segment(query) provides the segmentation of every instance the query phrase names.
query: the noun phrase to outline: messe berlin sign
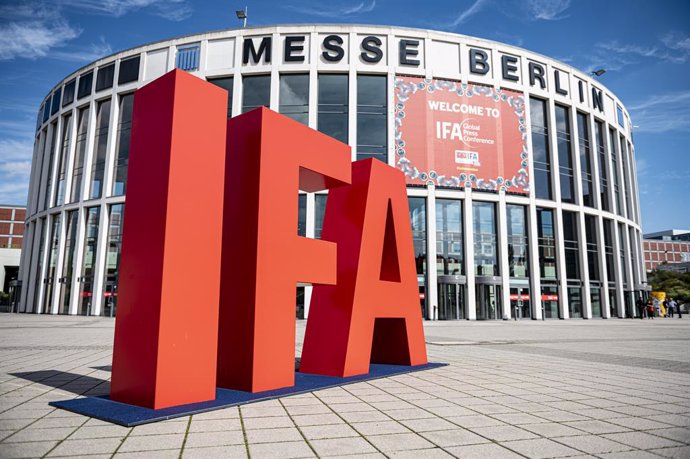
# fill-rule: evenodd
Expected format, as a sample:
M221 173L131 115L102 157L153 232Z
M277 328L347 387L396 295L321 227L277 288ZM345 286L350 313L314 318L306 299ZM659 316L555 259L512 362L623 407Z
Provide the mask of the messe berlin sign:
M299 372L340 377L368 374L370 362L416 366L427 364L404 175L376 159L352 162L349 146L263 107L227 120L227 92L185 72L176 69L135 92L111 385L111 400L157 409L214 400L217 387L257 393L295 385L295 290L297 283L311 283L314 287ZM298 236L298 190L309 192L330 190L321 241Z
M397 77L395 83L395 135L396 163L398 168L403 171L409 184L431 184L458 188L469 187L484 190L505 191L524 194L529 194L528 161L528 151L526 137L524 96L517 92L485 86L450 81L409 77Z

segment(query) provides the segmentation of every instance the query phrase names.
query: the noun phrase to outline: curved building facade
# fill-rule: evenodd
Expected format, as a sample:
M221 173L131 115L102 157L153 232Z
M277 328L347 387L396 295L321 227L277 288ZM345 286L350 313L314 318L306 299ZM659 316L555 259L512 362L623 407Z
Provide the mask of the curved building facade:
M133 94L141 86L177 67L228 90L228 117L264 105L352 146L352 160L376 157L406 174L418 274L420 306L425 319L588 318L630 317L637 314L634 303L647 289L642 255L639 199L631 121L621 101L594 78L556 60L513 46L456 34L392 27L340 25L299 25L248 28L192 35L133 48L96 61L67 76L46 96L38 115L22 265L21 312L113 316L116 309L120 247L127 188L127 173ZM299 194L299 234L319 238L327 194ZM296 315L307 317L311 287L297 287ZM189 215L189 244L195 244L195 226L204 224L204 214ZM188 281L195 282L195 266L189 266Z

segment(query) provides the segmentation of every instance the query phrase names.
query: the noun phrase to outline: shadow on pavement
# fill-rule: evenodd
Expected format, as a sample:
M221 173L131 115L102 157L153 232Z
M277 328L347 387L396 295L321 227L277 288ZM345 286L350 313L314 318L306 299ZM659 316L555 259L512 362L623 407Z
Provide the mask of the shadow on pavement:
M10 375L40 384L52 387L79 395L99 395L109 393L109 381L85 375L78 374L54 370L43 370L39 371L10 373Z

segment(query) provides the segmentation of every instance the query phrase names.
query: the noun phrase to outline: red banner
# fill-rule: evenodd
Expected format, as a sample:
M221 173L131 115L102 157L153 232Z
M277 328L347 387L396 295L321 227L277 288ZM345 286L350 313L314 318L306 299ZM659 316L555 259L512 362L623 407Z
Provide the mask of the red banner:
M503 190L527 195L529 191L527 136L524 114L525 108L523 95L518 92L490 87L443 80L425 79L414 77L396 77L395 87L396 101L396 166L403 171L409 184L433 184L439 186L498 191Z

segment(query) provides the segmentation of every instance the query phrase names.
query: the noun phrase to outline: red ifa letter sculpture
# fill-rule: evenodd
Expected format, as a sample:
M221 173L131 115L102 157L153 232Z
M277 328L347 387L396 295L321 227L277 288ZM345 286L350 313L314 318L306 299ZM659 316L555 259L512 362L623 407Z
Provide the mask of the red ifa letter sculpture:
M228 145L227 154L221 301L220 310L218 362L218 387L255 392L293 386L295 369L295 296L297 282L331 284L336 282L336 247L333 243L298 236L298 190L312 192L345 185L350 182L350 150L348 146L295 121L263 107L228 121Z
M335 286L314 286L300 366L301 372L345 377L369 372L369 362L408 365L419 365L427 363L427 359L418 293L408 202L402 173L376 160L366 160L352 163L352 185L330 190L321 239L337 242L338 279Z
M220 257L222 246L222 224L227 96L224 91L183 71L175 70L135 92L119 285L119 293L112 368L111 399L154 409L215 399ZM197 224L195 216L203 217L203 224ZM190 282L190 270L195 274Z
M349 146L263 107L227 121L227 94L221 89L177 69L138 90L135 96L111 390L112 400L156 409L214 399L216 386L254 392L294 386L295 326L295 290L297 283L316 283L301 365L303 372L343 376L367 373L369 361L410 365L426 364L426 358L404 179L401 172L371 159L352 164ZM330 189L322 241L297 236L298 190L311 192ZM194 224L195 215L202 215L203 224ZM192 283L187 276L191 266L195 270Z

